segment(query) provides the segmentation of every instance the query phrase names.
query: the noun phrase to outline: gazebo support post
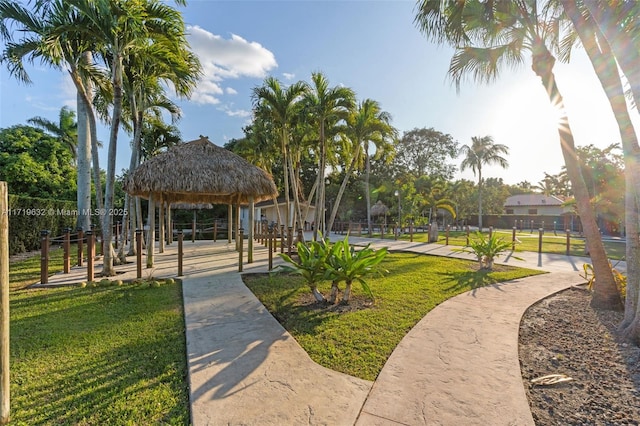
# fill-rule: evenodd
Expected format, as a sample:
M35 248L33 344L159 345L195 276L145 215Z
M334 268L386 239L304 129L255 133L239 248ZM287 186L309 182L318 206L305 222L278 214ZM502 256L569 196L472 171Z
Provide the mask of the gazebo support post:
M236 239L236 250L241 250L241 237L239 233L240 229L240 205L239 201L235 203L235 214L234 223Z
M153 198L153 194L150 194L149 197L148 220L149 231L147 241L147 268L153 268L153 260L155 241L155 201Z
M232 239L233 213L233 207L231 203L228 206L227 228L228 239L228 243L230 244Z
M165 237L165 229L164 200L162 194L160 194L159 207L159 237L158 235L159 243L159 253L164 253Z
M166 215L166 219L167 239L167 245L169 245L173 243L173 229L171 217L172 217L171 208L171 203L167 201Z
M254 221L254 211L255 207L254 203L254 199L251 195L248 199L249 203L248 222L249 223L248 230L249 233L248 238L248 258L247 263L253 263L254 235L253 236L254 229L253 225Z

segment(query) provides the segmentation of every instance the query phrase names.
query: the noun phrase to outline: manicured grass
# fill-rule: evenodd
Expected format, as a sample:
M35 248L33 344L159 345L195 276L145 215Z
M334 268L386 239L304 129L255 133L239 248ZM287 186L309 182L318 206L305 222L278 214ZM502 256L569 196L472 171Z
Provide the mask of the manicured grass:
M382 277L372 277L367 280L376 298L374 307L340 313L331 310L314 308L300 303L300 296L310 291L298 277L285 275L259 276L245 276L245 282L267 308L297 340L315 361L326 367L368 380L375 380L390 354L407 332L434 307L447 299L463 292L494 283L541 273L533 270L500 266L493 272L477 271L477 263L464 260L404 253L390 253L381 266L389 271ZM326 296L329 292L330 283L323 283L318 287ZM363 295L362 289L354 283L354 296Z
M25 283L39 281L39 257L10 264L12 278L10 300L11 330L11 424L22 425L62 424L67 425L136 425L159 424L184 425L189 423L189 410L184 327L181 288L179 284L150 287L146 285L127 285L120 287L33 289L18 289ZM35 263L35 277L32 271Z
M15 290L23 288L40 281L40 272L41 256L38 254L22 261L11 263L9 272L10 276L10 289ZM63 257L64 253L61 247L51 246L49 253L49 261L48 265L49 275L59 272L63 270ZM70 265L73 267L77 262L77 245L73 244L70 250ZM84 250L83 259L86 259L86 244Z
M542 252L547 253L566 254L566 235L562 232L558 232L556 236L552 231L546 231L543 235ZM526 231L517 231L516 238L521 242L516 245L516 251L527 251L538 252L538 231L534 229L534 232ZM607 240L603 241L608 256L612 259L623 259L625 255L625 245L624 239L613 241ZM572 235L570 239L570 255L575 256L585 256L585 243L583 238L579 238ZM466 246L466 231L450 231L448 245ZM512 230L494 230L499 236L507 241L512 241ZM421 232L413 234L413 241L418 242L426 242L428 237L426 233ZM438 237L438 244L445 244L446 240L446 232L440 231ZM405 241L410 241L410 235L406 233L400 236L400 240ZM393 239L394 235L386 234L384 239ZM379 238L381 234L378 233L373 236ZM486 228L483 234L488 235L488 231ZM362 236L367 236L364 232ZM470 236L473 237L473 231Z

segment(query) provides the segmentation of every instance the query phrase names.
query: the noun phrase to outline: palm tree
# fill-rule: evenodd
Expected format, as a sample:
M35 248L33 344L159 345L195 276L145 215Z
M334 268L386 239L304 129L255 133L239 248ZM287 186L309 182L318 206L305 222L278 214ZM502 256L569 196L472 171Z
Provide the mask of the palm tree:
M558 15L550 8L539 9L539 2L531 0L520 0L487 2L479 0L456 1L452 0L435 2L427 0L419 2L416 22L423 33L438 42L452 45L456 50L450 64L449 73L459 89L462 78L470 74L479 82L490 82L497 78L503 65L516 66L524 62L526 52L530 52L533 72L539 77L552 105L559 111L561 117L558 127L560 146L576 200L593 265L595 274L599 276L592 300L592 306L600 308L619 309L621 302L603 245L577 157L574 140L562 97L557 85L553 71L555 58L550 51L558 46Z
M638 210L638 200L640 200L637 183L640 182L640 169L636 159L640 149L637 137L626 102L623 85L621 81L617 66L616 58L610 45L600 28L594 21L594 17L579 8L575 0L562 2L564 12L571 21L575 30L591 61L595 71L607 96L618 125L623 149L625 166L625 225L627 272L627 286L625 302L625 315L620 327L627 338L640 343L640 241L636 237L639 231L638 226L639 215ZM631 72L639 72L634 66ZM638 52L630 52L631 55L638 55ZM627 61L628 57L621 60Z
M508 161L501 155L507 155L509 150L508 147L502 144L496 144L491 136L486 136L482 137L472 137L472 145L463 145L460 149L460 154L465 156L461 164L461 170L471 169L475 176L477 172L478 180L478 222L479 230L482 231L482 165L496 164L503 168L508 168Z
M180 13L158 0L143 0L138 2L67 0L83 18L87 24L74 29L80 38L89 41L94 51L100 55L110 71L113 102L110 137L108 151L104 209L105 213L112 210L114 201L115 167L118 134L121 124L124 93L124 78L127 59L132 55L148 54L150 45L156 45L169 56L184 51L188 45L185 34L185 25ZM104 239L108 242L104 257L103 275L115 275L113 267L115 253L111 247L113 218L109 213L102 216L102 227Z
M397 132L390 124L391 116L388 112L382 111L378 102L371 99L365 99L357 105L355 109L350 112L347 118L346 135L343 139L344 145L342 150L345 164L348 163L344 178L335 200L327 229L331 230L343 195L348 182L356 168L364 163L365 171L365 193L367 208L368 228L370 236L372 232L370 191L369 187L370 169L369 144L373 143L376 147L376 157L380 158L388 153L393 147L389 140L396 136Z
M7 41L5 49L0 57L0 62L6 63L11 74L26 84L32 83L24 67L24 61L33 62L37 60L58 69L66 68L77 90L78 136L77 150L78 224L85 230L90 230L91 188L91 163L93 160L93 175L98 209L103 207L98 150L98 144L95 117L92 106L92 80L100 84L104 81L102 71L94 66L88 44L74 33L74 29L82 26L81 19L67 1L54 1L37 3L32 11L16 1L1 0L0 5L0 37ZM16 34L22 35L18 41L13 38ZM14 27L18 31L11 31Z
M329 82L325 75L316 71L312 76L312 82L309 86L304 96L304 108L310 114L318 129L318 150L319 154L318 165L318 175L317 179L318 189L316 196L315 224L313 238L317 239L319 229L324 230L325 204L325 189L324 185L327 157L326 132L328 123L346 119L349 111L355 105L355 94L351 89L341 86L329 87Z
M68 148L72 155L75 164L77 157L77 122L75 121L76 113L68 107L66 105L60 109L58 124L41 116L31 118L27 121L35 126L47 131L50 134L55 137L64 145Z
M294 225L290 216L290 182L292 182L290 174L290 134L292 123L297 112L297 104L300 100L305 90L305 85L300 82L295 83L287 87L283 87L278 79L271 77L267 77L262 86L254 87L252 95L255 110L260 112L262 118L268 118L272 121L273 125L280 136L280 148L282 157L283 177L286 207L285 212L285 223L287 227Z

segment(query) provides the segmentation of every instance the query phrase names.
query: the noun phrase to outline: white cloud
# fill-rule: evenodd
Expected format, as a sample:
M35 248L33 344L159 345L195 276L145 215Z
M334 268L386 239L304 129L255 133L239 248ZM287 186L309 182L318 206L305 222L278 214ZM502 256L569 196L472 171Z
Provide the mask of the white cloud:
M239 93L234 89L230 87L227 87L225 90L226 93L230 95L235 95Z
M232 109L228 106L224 106L224 107L218 109L222 111L229 116L232 117L246 118L251 116L252 112L247 110L239 109Z
M295 74L291 73L287 73L285 72L281 75L287 80L293 80L295 78Z
M200 59L204 74L194 93L192 100L198 103L219 103L218 96L224 93L220 85L224 79L248 77L255 78L264 78L270 70L278 66L274 54L257 42L250 42L235 34L231 34L231 38L227 39L212 33L198 26L190 26L188 40L193 50ZM227 88L227 94L235 94L235 89Z

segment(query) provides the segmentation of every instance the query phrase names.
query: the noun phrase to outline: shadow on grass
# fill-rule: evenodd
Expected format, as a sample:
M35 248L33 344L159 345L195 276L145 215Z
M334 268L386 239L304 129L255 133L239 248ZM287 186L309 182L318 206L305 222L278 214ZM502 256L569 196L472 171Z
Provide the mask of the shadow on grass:
M492 285L499 289L502 283L498 282L495 278L489 275L494 271L478 269L480 270L447 273L442 274L449 277L454 284L446 289L447 292L452 292L456 293L471 290L474 295L476 289L490 285Z
M183 317L180 313L180 288L167 286L159 288L62 289L19 292L11 303L12 324L11 345L12 373L12 419L19 424L187 424L189 417L186 378L186 357Z

